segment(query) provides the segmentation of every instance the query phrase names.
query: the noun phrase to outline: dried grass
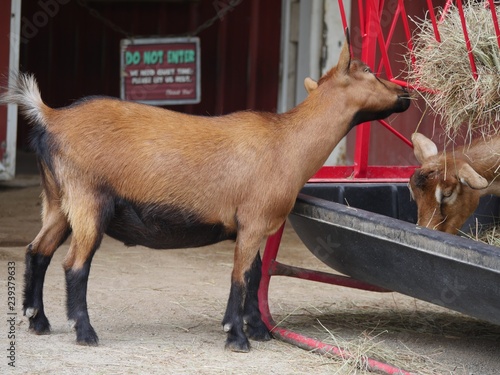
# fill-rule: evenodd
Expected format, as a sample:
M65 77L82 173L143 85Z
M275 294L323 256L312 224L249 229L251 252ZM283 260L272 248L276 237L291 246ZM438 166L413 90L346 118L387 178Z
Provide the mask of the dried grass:
M367 370L367 359L371 358L408 371L424 375L465 374L459 361L453 365L442 362L444 352L438 345L433 349L418 352L409 346L415 347L415 340L441 340L445 343L449 340L457 340L474 338L495 342L500 339L500 330L490 324L456 313L438 308L420 310L417 306L389 308L386 303L380 308L351 304L346 306L325 307L301 310L296 308L279 323L286 321L286 327L303 332L309 330L306 334L342 349L345 355L341 356L325 354L325 358L335 364L335 374L350 375L363 375L371 373ZM311 317L315 315L315 323L311 323Z
M499 227L500 223L497 223L486 225L479 224L476 220L476 224L475 228L471 228L470 233L463 233L464 237L465 237L488 244L489 245L500 247L500 229Z
M413 351L402 343L396 348L388 346L384 341L383 337L386 332L375 334L364 331L362 335L354 339L345 339L330 331L325 327L331 338L332 343L337 346L343 348L346 354L344 357L336 357L335 360L340 366L337 374L350 375L358 374L358 371L365 372L369 372L368 363L368 357L383 363L389 364L404 371L415 371L421 375L435 375L447 373L451 373L453 369L439 362L430 356L426 356Z
M448 11L443 22L438 25L441 43L437 42L429 16L422 20L413 20L417 27L413 37L414 50L405 57L409 67L408 82L417 89L431 109L442 117L445 134L451 139L455 139L457 135L470 136L471 132L478 131L482 134L495 134L500 128L500 52L497 42L491 11L484 3L467 0L464 3L464 11L470 40L478 74L477 81L473 76L467 53L466 45L457 8L454 4ZM500 8L496 6L496 14L500 19ZM443 13L441 8L438 13Z

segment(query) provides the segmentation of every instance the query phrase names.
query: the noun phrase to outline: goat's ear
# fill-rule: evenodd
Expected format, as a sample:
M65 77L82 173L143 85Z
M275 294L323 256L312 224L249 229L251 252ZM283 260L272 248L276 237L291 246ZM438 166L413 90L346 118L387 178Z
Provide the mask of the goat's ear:
M472 188L477 190L481 189L485 189L489 185L488 181L474 170L468 163L464 163L461 167L458 172L458 176L462 184L465 184Z
M318 87L318 83L316 81L309 77L306 77L304 81L304 85L307 92L309 94L313 91Z
M419 133L413 133L411 137L412 142L414 147L414 152L415 156L419 163L423 164L427 159L438 154L438 150L436 144L430 140L430 139Z
M346 74L349 72L350 65L351 61L350 42L349 30L346 27L345 34L345 41L340 53L339 59L337 65L337 71Z

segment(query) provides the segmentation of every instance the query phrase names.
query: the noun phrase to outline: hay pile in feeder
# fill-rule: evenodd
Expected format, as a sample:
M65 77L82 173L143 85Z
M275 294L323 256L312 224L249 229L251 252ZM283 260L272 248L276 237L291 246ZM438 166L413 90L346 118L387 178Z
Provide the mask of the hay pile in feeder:
M469 233L464 233L464 237L466 237L490 245L500 247L500 223L491 224L487 225L482 225L476 222L476 228L471 228Z
M490 245L499 247L500 245L500 231L498 226L492 225L491 226L484 230L480 233L480 236L478 236L478 240Z
M417 88L424 88L431 91L421 92L428 105L443 118L444 131L449 138L453 139L458 135L469 135L473 131L478 131L484 135L496 133L500 128L500 52L494 28L491 11L486 2L467 0L464 4L464 13L478 75L477 80L473 76L467 52L467 48L457 6L453 5L447 12L443 21L437 25L442 43L437 42L430 19L414 21L418 27L413 37L414 49L407 58L409 68L408 82ZM496 15L500 20L500 8L496 7ZM461 133L462 124L465 128L466 134Z

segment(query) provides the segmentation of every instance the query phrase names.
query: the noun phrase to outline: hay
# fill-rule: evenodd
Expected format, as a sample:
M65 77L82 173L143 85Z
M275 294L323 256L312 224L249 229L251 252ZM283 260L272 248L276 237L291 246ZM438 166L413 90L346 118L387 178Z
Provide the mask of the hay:
M317 307L297 308L285 315L280 324L286 322L286 327L304 333L321 341L341 348L345 352L345 356L323 354L322 358L337 367L335 374L350 375L368 374L366 358L371 358L408 371L424 375L450 374L467 373L455 369L460 363L443 362L445 351L438 344L433 348L425 350L415 345L416 342L437 340L443 344L472 339L496 342L500 339L500 330L490 324L448 310L426 306L422 311L418 305L402 307L395 300L396 306L391 308L389 304L383 303L383 307L359 305L349 302L345 305L334 304Z
M481 235L478 239L478 240L486 243L493 246L500 246L500 231L498 227L493 225L491 227L486 230L482 231Z
M500 247L500 226L499 228L500 223L497 223L486 225L479 224L476 220L476 227L470 229L470 233L463 233L464 237L472 239L476 241L482 242L489 245Z
M500 53L493 24L491 11L484 3L467 0L464 4L464 12L478 74L477 80L473 77L458 11L454 4L448 11L443 22L437 25L442 43L436 41L431 21L428 16L425 20L413 20L418 27L413 37L414 48L406 57L409 68L408 80L411 85L417 88L431 109L443 118L444 133L451 139L455 139L457 135L470 136L471 132L478 131L484 135L496 133L500 128ZM496 6L496 14L500 19L500 9ZM462 126L466 127L466 134L462 134Z
M346 339L337 334L332 332L322 325L325 330L330 336L330 340L325 340L326 342L331 341L332 344L343 349L346 355L342 357L334 357L331 359L340 366L337 374L353 375L357 374L360 369L362 374L369 373L368 362L368 358L372 358L383 363L389 364L404 371L413 371L417 370L420 375L434 375L452 372L452 368L436 361L432 356L421 355L413 351L401 342L396 346L391 347L385 343L382 336L388 332L382 332L374 335L373 332L365 331L359 336L353 339Z

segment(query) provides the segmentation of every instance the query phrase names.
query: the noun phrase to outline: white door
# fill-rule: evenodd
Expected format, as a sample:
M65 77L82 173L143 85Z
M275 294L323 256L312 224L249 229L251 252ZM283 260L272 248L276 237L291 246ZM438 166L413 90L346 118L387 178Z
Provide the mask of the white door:
M282 0L281 62L280 83L278 103L278 112L285 112L303 101L307 95L303 84L304 80L308 76L316 80L336 64L345 39L338 2L331 0ZM346 141L345 137L337 146L324 165L337 165L345 162ZM344 0L343 4L347 19L350 19L351 5L351 0Z
M19 64L19 45L21 37L20 30L21 8L21 0L11 0L10 3L6 1L2 3L2 11L0 15L0 22L11 25L6 35L0 35L4 42L0 42L0 53L4 56L8 56L8 65L7 70L0 73L10 78L9 81L13 77L17 76ZM17 105L7 105L0 109L0 180L12 179L15 175L16 146L17 130Z

